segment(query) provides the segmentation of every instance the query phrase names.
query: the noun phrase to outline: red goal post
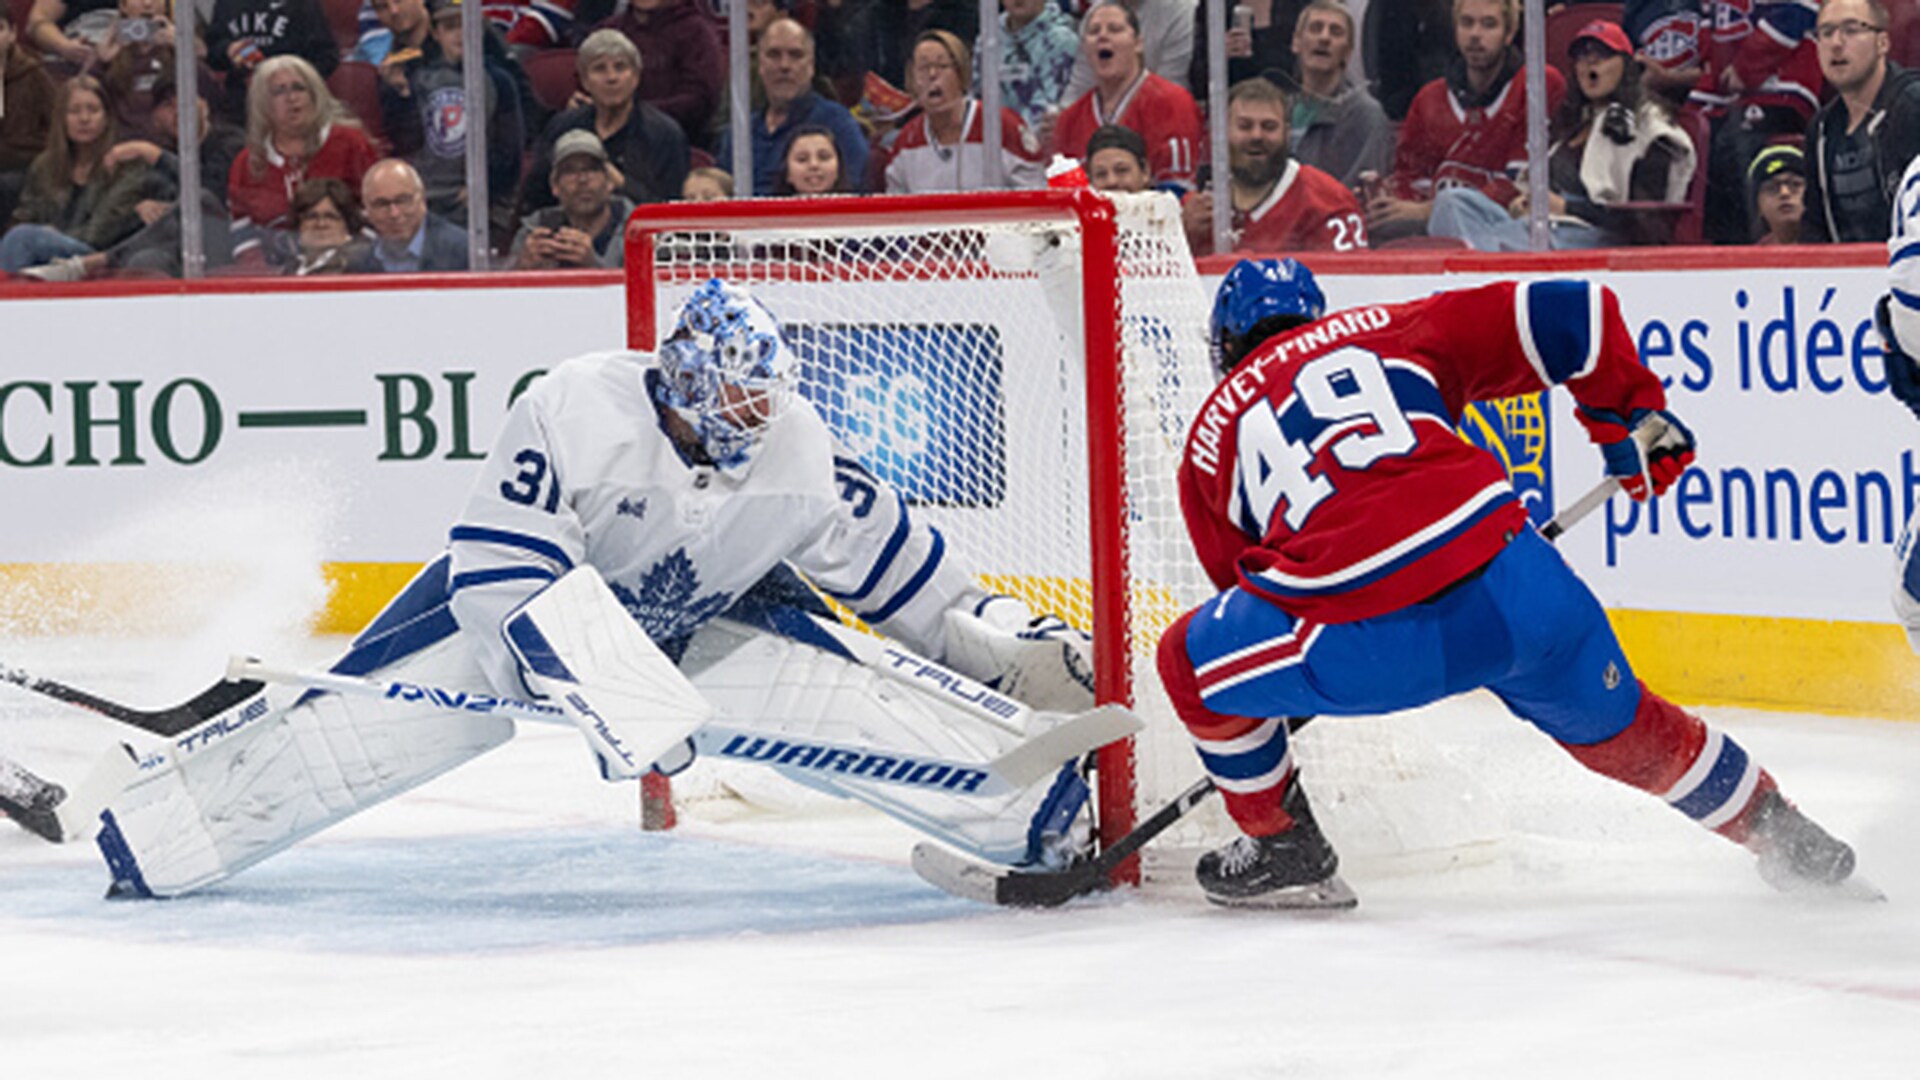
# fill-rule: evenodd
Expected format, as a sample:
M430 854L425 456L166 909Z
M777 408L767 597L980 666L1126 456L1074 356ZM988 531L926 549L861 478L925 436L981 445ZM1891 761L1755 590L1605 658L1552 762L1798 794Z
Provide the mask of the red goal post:
M1136 626L1141 584L1135 577L1138 550L1149 544L1160 560L1193 563L1172 498L1173 470L1191 408L1213 383L1204 337L1208 307L1169 196L1110 197L1081 189L962 194L667 203L640 207L627 224L628 345L643 352L655 348L682 291L711 276L751 285L800 342L803 370L837 347L860 372L830 376L841 381L899 378L912 384L923 408L903 410L935 429L904 437L892 463L927 486L916 497L935 514L981 517L997 527L974 547L992 547L1014 529L1076 531L1071 508L1052 498L1052 523L1030 503L1010 511L1021 475L992 479L992 495L964 490L989 472L1039 473L1051 492L1084 492L1084 563L1060 576L1075 578L1071 600L1029 599L1091 624L1097 700L1134 705L1138 681L1152 681L1152 644L1194 587L1153 587L1167 609ZM1097 763L1099 830L1107 843L1133 828L1137 801L1161 795L1143 789L1131 740L1102 750ZM1084 424L1084 444L1061 478L1019 460L1028 445L1067 442ZM1005 442L991 454L968 456L940 442L970 440L944 428L984 428L975 415L985 411L1004 427L977 437ZM1048 394L1055 384L1084 394L1031 422L1021 411L1028 399ZM656 827L672 820L664 783L653 777L644 800ZM1199 766L1189 750L1171 765L1176 790ZM950 369L929 367L971 348L983 358ZM962 405L925 404L943 394L973 395ZM964 559L978 554L950 535L951 546ZM1143 482L1157 486L1152 500L1141 495ZM873 427L850 412L847 425Z

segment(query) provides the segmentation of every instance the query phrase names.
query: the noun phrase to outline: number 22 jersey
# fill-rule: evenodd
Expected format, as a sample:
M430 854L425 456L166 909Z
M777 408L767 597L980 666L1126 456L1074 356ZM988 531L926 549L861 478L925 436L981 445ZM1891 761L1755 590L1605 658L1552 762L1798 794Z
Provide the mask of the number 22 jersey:
M1333 624L1374 617L1429 597L1486 563L1528 519L1498 460L1457 435L1458 420L1468 404L1565 385L1581 405L1577 415L1597 444L1628 437L1624 417L1666 405L1661 384L1640 362L1612 290L1580 281L1503 282L1400 304L1367 306L1334 314L1261 344L1214 390L1190 430L1179 474L1182 507L1197 554L1217 588L1240 585L1302 619Z

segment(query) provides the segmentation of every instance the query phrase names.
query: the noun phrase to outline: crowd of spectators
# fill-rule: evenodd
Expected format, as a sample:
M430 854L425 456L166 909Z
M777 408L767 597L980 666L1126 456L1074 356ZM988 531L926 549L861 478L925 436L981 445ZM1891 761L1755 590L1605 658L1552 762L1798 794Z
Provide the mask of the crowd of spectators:
M171 0L0 0L0 272L42 279L181 272L180 48L191 48L197 78L201 243L213 272L298 274L459 270L470 266L469 235L487 236L486 265L534 269L618 266L620 225L634 206L662 200L1038 187L1054 154L1080 159L1096 188L1175 192L1196 252L1215 250L1206 120L1211 6L1204 0L1001 0L999 146L988 146L977 0L749 0L750 82L746 131L731 130L723 3L718 0L484 0L483 101L467 101L462 0L196 0L193 40L177 33ZM1884 240L1895 182L1920 147L1920 76L1894 59L1920 50L1920 16L1880 0L1630 0L1549 6L1547 212L1553 248L1697 243L1776 244ZM1530 250L1526 136L1529 107L1519 0L1235 0L1225 6L1228 237L1234 249L1272 253L1445 245L1500 252ZM485 207L468 195L468 118L485 118ZM735 139L750 140L752 176L729 176Z

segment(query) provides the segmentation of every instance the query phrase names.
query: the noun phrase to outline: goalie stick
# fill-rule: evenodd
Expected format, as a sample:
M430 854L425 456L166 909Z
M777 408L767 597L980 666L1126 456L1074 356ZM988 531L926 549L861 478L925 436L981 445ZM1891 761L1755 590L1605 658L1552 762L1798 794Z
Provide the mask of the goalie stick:
M1055 907L1078 897L1112 888L1115 871L1129 858L1188 813L1216 789L1211 779L1205 776L1091 859L1058 871L1023 870L981 862L927 841L917 843L912 854L912 867L923 880L955 896L991 904L1020 907ZM1603 504L1621 487L1617 478L1607 477L1540 528L1542 536L1552 542ZM1297 731L1313 717L1288 718L1289 731Z

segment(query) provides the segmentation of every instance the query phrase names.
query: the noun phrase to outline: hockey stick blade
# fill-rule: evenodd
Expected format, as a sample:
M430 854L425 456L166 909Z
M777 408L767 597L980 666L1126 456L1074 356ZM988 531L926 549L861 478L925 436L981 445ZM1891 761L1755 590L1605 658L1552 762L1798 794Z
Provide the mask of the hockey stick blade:
M50 842L59 843L63 840L62 827L57 815L58 808L68 795L61 785L45 779L10 761L0 759L0 811L27 831Z
M27 691L85 709L145 732L170 738L190 729L261 693L265 686L257 681L221 680L187 702L164 710L151 711L132 708L51 679L36 676L22 669L0 665L0 682L11 683Z
M1060 871L1028 871L991 865L959 854L930 842L919 842L912 851L912 867L923 880L953 895L983 903L1017 907L1057 907L1077 897L1110 889L1115 868L1188 813L1216 789L1211 778L1203 778L1092 859Z
M1023 788L1052 775L1066 762L1074 760L1091 751L1144 730L1145 724L1124 706L1105 705L1080 713L1042 733L1026 740L993 761L992 769L1017 787Z

